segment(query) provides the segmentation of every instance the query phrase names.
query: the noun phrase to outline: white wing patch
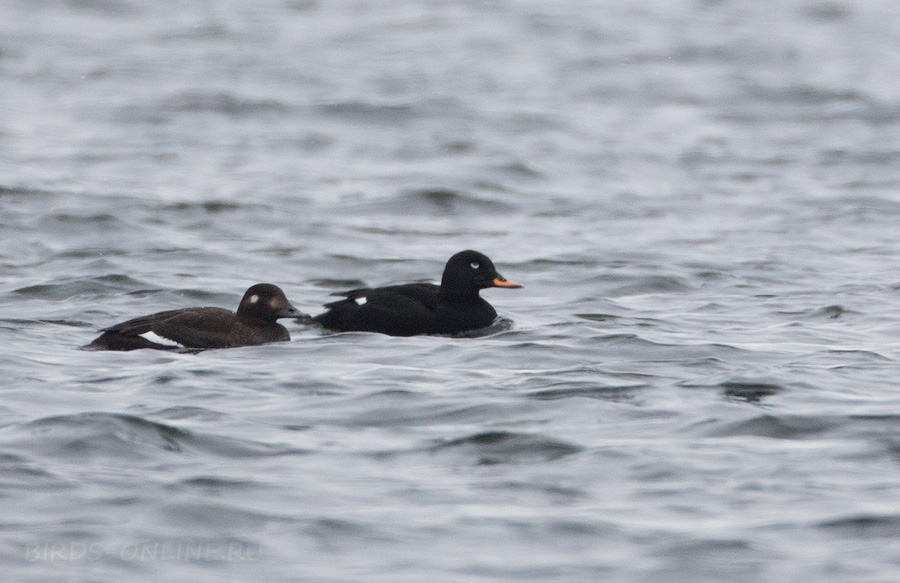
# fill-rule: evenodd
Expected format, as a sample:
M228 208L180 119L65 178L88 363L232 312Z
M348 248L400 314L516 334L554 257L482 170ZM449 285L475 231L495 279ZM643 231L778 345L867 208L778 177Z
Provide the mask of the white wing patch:
M150 331L139 335L139 336L151 342L161 345L171 347L185 347L181 343L162 337L152 331Z
M367 303L367 299L365 296L361 296L353 299L359 306L363 305Z

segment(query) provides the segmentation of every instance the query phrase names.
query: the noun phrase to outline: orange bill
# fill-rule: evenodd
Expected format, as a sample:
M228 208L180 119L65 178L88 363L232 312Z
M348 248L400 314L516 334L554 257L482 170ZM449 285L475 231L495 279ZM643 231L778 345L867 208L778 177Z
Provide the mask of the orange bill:
M511 288L510 289L522 288L523 286L507 280L499 275L493 280L493 287Z

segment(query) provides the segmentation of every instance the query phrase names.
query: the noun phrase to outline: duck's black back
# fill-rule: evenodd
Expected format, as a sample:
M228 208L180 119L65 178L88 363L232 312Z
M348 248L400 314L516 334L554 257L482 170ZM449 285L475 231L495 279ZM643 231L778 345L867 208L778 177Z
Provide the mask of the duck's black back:
M439 298L439 287L432 284L408 284L378 288L366 288L353 290L344 294L344 299L327 304L327 311L314 318L316 322L329 329L336 331L360 331L377 332L397 336L408 336L429 333Z
M396 336L409 336L425 334L453 334L490 325L496 317L496 312L490 304L478 296L463 302L446 301L440 294L440 287L432 284L414 283L403 285L360 289L347 292L345 299L327 304L328 310L314 318L320 325L335 331L361 331L376 332Z

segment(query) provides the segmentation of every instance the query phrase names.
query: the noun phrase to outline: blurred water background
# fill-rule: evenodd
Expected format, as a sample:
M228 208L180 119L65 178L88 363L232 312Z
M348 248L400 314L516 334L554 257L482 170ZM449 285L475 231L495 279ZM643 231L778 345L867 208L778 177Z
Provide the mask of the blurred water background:
M336 582L897 582L900 569L900 6L887 0L449 0L192 0L3 0L0 7L0 560L4 581ZM79 352L106 325L156 311L204 304L234 308L246 287L257 282L276 282L299 308L315 314L333 291L439 277L446 258L466 247L483 251L523 290L482 293L511 324L474 339L331 334L289 323L291 343L193 354Z

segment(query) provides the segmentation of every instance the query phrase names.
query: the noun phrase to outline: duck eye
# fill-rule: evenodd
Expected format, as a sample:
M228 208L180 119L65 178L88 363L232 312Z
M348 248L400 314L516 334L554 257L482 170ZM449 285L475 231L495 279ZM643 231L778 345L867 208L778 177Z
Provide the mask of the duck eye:
M480 264L477 262L472 262L470 265L471 268L476 270L480 268Z

